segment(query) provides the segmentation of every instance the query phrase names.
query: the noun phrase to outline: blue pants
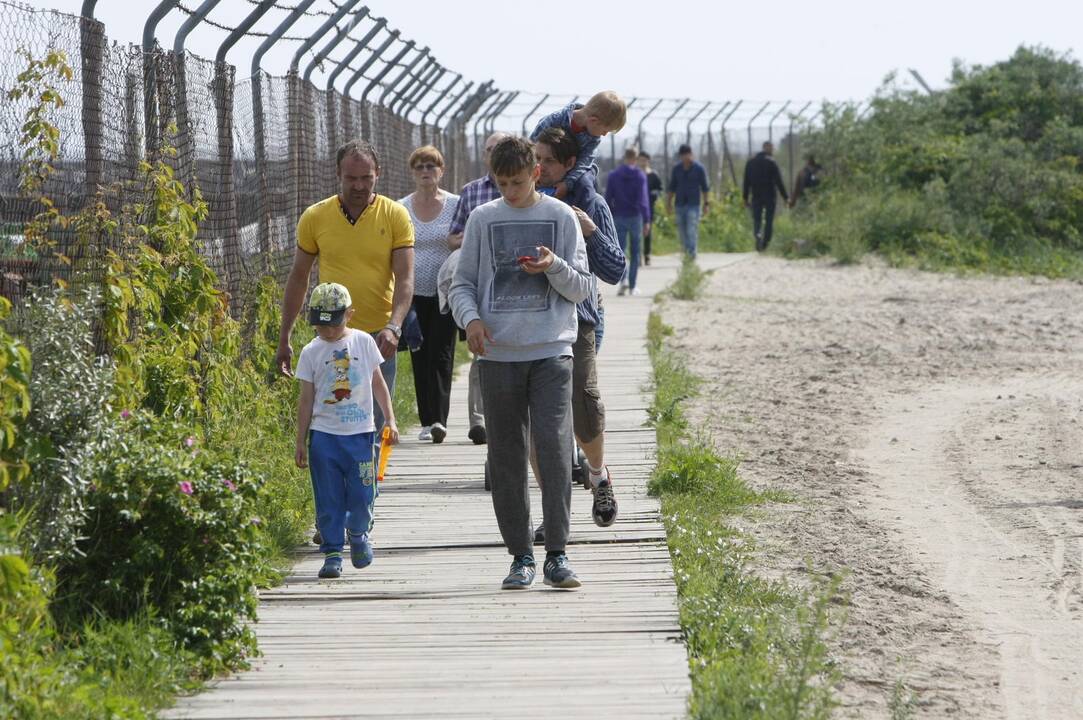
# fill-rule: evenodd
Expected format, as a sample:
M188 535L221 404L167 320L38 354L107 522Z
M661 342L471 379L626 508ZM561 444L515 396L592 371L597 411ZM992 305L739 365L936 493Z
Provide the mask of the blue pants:
M373 507L377 493L372 451L374 436L372 432L349 435L335 435L314 430L309 435L309 464L316 505L317 525L323 540L319 550L324 553L342 551L345 531L357 535L369 532L373 524Z
M630 288L635 288L643 233L643 223L642 216L615 216L614 221L618 240L627 258L627 263L625 273L621 283L626 282Z
M701 205L676 206L677 229L684 253L694 259L696 258L698 239L698 231L701 214Z

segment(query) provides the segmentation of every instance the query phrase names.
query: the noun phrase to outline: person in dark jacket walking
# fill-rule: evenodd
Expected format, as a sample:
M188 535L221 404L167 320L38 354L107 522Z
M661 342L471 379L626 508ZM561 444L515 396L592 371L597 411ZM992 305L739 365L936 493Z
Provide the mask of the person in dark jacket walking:
M650 265L652 230L656 203L663 193L663 183L660 177L650 166L651 155L641 150L637 160L637 164L647 177L650 215L650 219L644 233L643 242L643 265Z
M776 190L788 202L788 197L778 164L773 157L773 144L769 141L762 144L762 151L748 161L745 167L743 187L743 198L745 207L752 209L754 234L756 239L756 249L761 252L765 250L771 240L776 203Z

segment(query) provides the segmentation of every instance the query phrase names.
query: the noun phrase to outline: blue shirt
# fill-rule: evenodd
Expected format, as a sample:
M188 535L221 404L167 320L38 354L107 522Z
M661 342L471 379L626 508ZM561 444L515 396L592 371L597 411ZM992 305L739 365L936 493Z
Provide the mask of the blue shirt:
M585 129L574 133L571 128L573 112L584 105L577 103L571 103L561 110L541 118L529 139L534 142L543 130L553 127L561 127L576 140L579 150L575 166L566 173L563 181L569 190L574 186L578 185L581 178L594 164L601 138L593 136Z
M707 180L707 173L703 165L693 160L691 166L686 170L683 164L679 162L672 169L668 191L675 194L675 203L677 207L692 206L699 206L701 202L701 192L705 194L709 192L709 186Z

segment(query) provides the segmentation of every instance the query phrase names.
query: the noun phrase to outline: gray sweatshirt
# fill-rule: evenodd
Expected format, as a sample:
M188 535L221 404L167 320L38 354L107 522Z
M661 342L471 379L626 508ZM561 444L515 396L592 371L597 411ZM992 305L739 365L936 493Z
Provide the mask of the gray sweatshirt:
M475 319L481 319L495 339L487 345L484 360L503 362L529 361L571 354L578 327L575 304L585 299L594 285L587 263L586 248L579 222L571 208L561 201L543 195L531 208L513 208L500 198L472 210L467 221L458 266L449 291L449 303L457 324L464 328ZM522 270L517 258L540 245L548 247L557 257L545 273L529 274Z

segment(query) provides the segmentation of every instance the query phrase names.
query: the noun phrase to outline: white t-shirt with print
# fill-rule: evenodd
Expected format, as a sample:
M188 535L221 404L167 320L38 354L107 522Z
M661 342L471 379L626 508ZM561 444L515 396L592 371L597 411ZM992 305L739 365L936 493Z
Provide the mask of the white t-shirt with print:
M372 384L373 373L384 360L370 334L347 327L343 337L335 341L326 341L318 336L304 347L299 358L296 373L298 379L312 383L315 390L311 429L337 435L348 435L374 431Z

